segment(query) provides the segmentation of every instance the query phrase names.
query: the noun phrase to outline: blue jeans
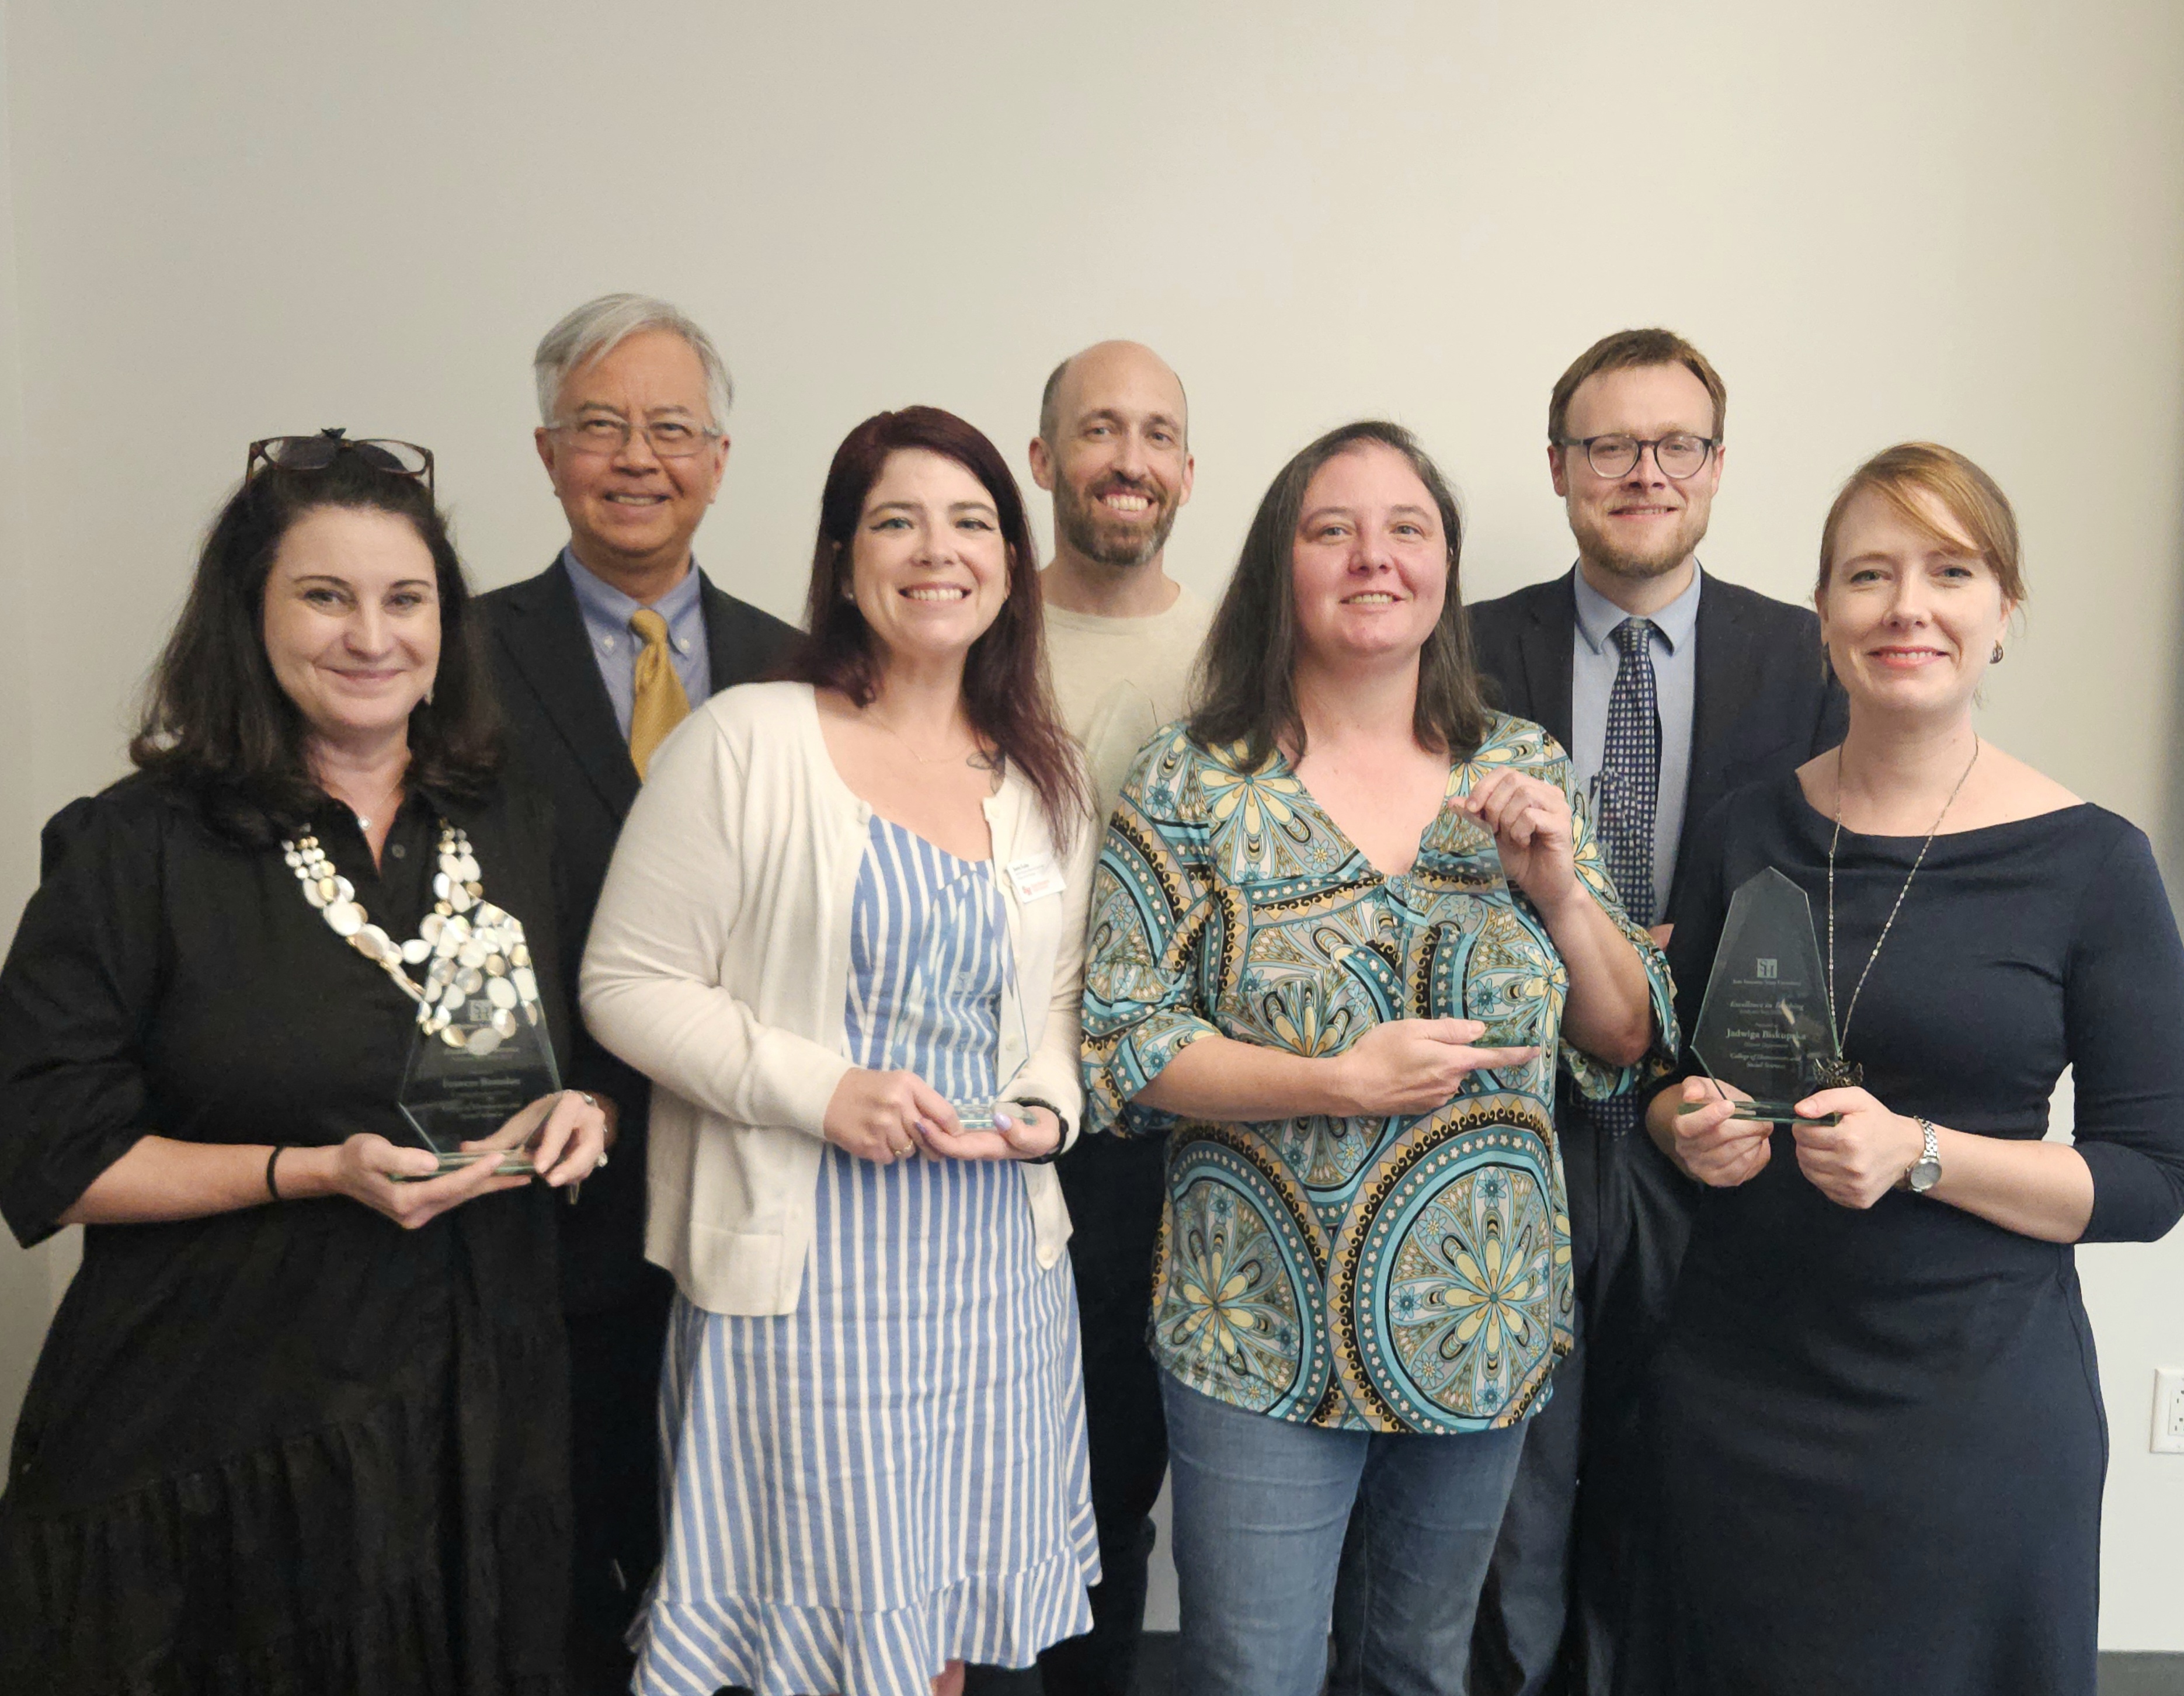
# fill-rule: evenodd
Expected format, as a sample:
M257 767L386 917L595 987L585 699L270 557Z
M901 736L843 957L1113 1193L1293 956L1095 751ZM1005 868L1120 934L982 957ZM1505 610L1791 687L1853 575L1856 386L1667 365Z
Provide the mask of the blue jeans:
M1325 1430L1290 1423L1230 1407L1190 1389L1163 1371L1181 1612L1177 1688L1197 1696L1318 1696L1325 1674L1334 1587L1352 1511L1361 1515L1358 1661L1366 1696L1462 1696L1477 1602L1522 1451L1524 1428L1447 1437Z

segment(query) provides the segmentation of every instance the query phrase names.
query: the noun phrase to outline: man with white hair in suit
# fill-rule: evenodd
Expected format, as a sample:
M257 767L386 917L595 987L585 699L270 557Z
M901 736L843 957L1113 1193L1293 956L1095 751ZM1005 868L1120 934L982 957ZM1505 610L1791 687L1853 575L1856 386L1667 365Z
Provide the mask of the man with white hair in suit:
M569 540L543 573L482 597L488 644L515 768L552 795L564 901L560 934L570 1005L593 910L619 831L659 742L713 692L760 676L796 633L788 624L720 590L695 566L692 539L719 490L728 454L729 373L709 336L675 306L645 296L617 293L581 304L547 332L533 358L540 416L535 445L569 523ZM647 1081L577 1030L566 1082L613 1103L619 1121L610 1164L588 1182L564 1217L561 1258L572 1390L575 1560L569 1626L572 1676L582 1692L626 1692L633 1662L621 1640L660 1554L655 1407L672 1280L643 1258Z

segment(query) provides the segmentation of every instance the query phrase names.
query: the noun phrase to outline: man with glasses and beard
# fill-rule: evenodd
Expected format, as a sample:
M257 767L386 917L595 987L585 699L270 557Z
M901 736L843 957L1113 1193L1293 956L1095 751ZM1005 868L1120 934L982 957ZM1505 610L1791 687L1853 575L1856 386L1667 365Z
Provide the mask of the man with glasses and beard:
M1578 546L1572 572L1469 609L1477 657L1499 707L1542 723L1570 752L1572 780L1588 802L1624 908L1664 942L1672 889L1706 813L1730 789L1786 772L1841 740L1847 715L1842 692L1825 670L1816 616L1702 572L1696 555L1722 471L1725 388L1709 361L1680 335L1649 328L1611 334L1580 356L1553 388L1549 410L1548 466ZM1556 1113L1568 1180L1577 1297L1576 1349L1556 1372L1552 1400L1534 1420L1477 1621L1471 1688L1483 1696L1606 1692L1618 1654L1635 1671L1649 1654L1633 1589L1643 1578L1648 1447L1639 1428L1644 1374L1685 1239L1693 1188L1662 1156L1623 1102L1585 1102L1566 1089Z
M575 1005L578 966L610 858L655 747L710 694L760 676L797 634L788 624L719 590L693 563L693 536L718 493L730 445L723 426L732 393L728 372L703 328L663 300L614 293L576 308L545 334L533 359L541 421L535 444L570 526L570 541L541 574L482 597L488 647L514 762L553 797L566 991ZM620 1120L611 1158L561 1213L561 1270L571 1379L575 1556L569 1635L574 1690L626 1693L634 1663L621 1638L660 1554L655 1405L672 1280L644 1258L647 1082L578 1028L567 1082L616 1103Z
M1137 750L1158 728L1182 715L1190 672L1213 607L1166 574L1163 548L1193 483L1184 392L1175 373L1145 346L1117 340L1099 343L1062 362L1048 378L1029 456L1034 478L1053 499L1055 557L1041 575L1052 679L1066 722L1085 750L1102 829ZM1154 1255L1164 1195L1164 1147L1159 1140L1083 1137L1057 1168L1075 1229L1071 1248L1081 1311L1091 1490L1104 1578L1092 1591L1093 1631L1049 1649L1039 1658L1045 1696L1128 1696L1142 1631L1154 1508L1167 1461L1157 1371L1146 1345Z

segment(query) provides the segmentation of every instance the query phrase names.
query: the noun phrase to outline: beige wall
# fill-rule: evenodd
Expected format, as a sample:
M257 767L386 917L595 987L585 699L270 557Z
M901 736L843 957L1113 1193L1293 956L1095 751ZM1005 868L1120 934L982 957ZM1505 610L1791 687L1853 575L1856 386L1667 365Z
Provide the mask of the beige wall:
M315 7L5 0L8 301L0 310L1 913L27 893L36 821L119 771L125 703L178 600L192 542L257 434L336 423L432 444L472 569L489 584L538 569L560 534L529 443L528 349L566 305L609 287L664 293L714 326L738 376L735 454L700 555L732 589L791 613L826 458L847 426L878 406L923 399L961 410L1020 454L1045 371L1071 346L1110 333L1150 339L1186 377L1201 476L1173 550L1182 575L1212 590L1273 469L1313 432L1360 412L1388 412L1418 427L1467 493L1474 596L1561 570L1570 550L1540 466L1546 390L1568 358L1607 328L1660 320L1698 339L1729 377L1731 444L1708 564L1755 587L1801 595L1830 487L1868 450L1908 435L1941 438L1986 462L2021 504L2035 592L2029 628L1990 689L1992 735L2179 847L2169 768L2184 522L2184 12L2167 0L2062 8L2031 1L1628 10L1478 4L749 5ZM2171 1528L2184 1521L2184 1461L2145 1453L2152 1367L2184 1364L2184 1241L2084 1255L2115 1431L2103 1635L2110 1648L2184 1649ZM24 1370L23 1303L47 1271L0 1248L0 1399Z
M37 814L33 801L33 739L28 730L36 696L30 666L29 550L22 522L24 444L10 141L12 121L0 121L0 632L17 633L10 662L0 663L0 931L12 929L14 916L35 878ZM50 1306L52 1250L24 1254L0 1233L0 1443L12 1432L14 1417ZM0 3L0 70L11 70L8 9ZM0 75L0 120L11 120L11 75Z

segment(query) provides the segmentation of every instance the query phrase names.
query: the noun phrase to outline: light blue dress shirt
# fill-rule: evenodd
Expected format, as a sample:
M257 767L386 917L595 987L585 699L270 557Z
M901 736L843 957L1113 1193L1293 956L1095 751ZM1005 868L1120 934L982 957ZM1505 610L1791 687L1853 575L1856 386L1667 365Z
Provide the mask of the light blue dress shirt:
M629 628L630 616L644 605L589 572L566 546L560 558L574 589L593 653L610 699L623 739L628 737L633 706L635 663L644 643ZM669 644L677 674L693 707L703 704L711 695L710 665L698 572L694 563L681 581L650 605L666 619Z
M1649 616L1654 628L1650 646L1661 733L1660 760L1654 821L1653 869L1656 923L1664 920L1684 817L1690 769L1696 679L1696 622L1702 576L1695 561L1691 583L1676 599ZM1596 781L1604 759L1607 711L1620 656L1612 633L1630 615L1592 588L1580 568L1576 574L1572 700L1574 746L1570 750L1574 784L1591 804L1596 801Z

